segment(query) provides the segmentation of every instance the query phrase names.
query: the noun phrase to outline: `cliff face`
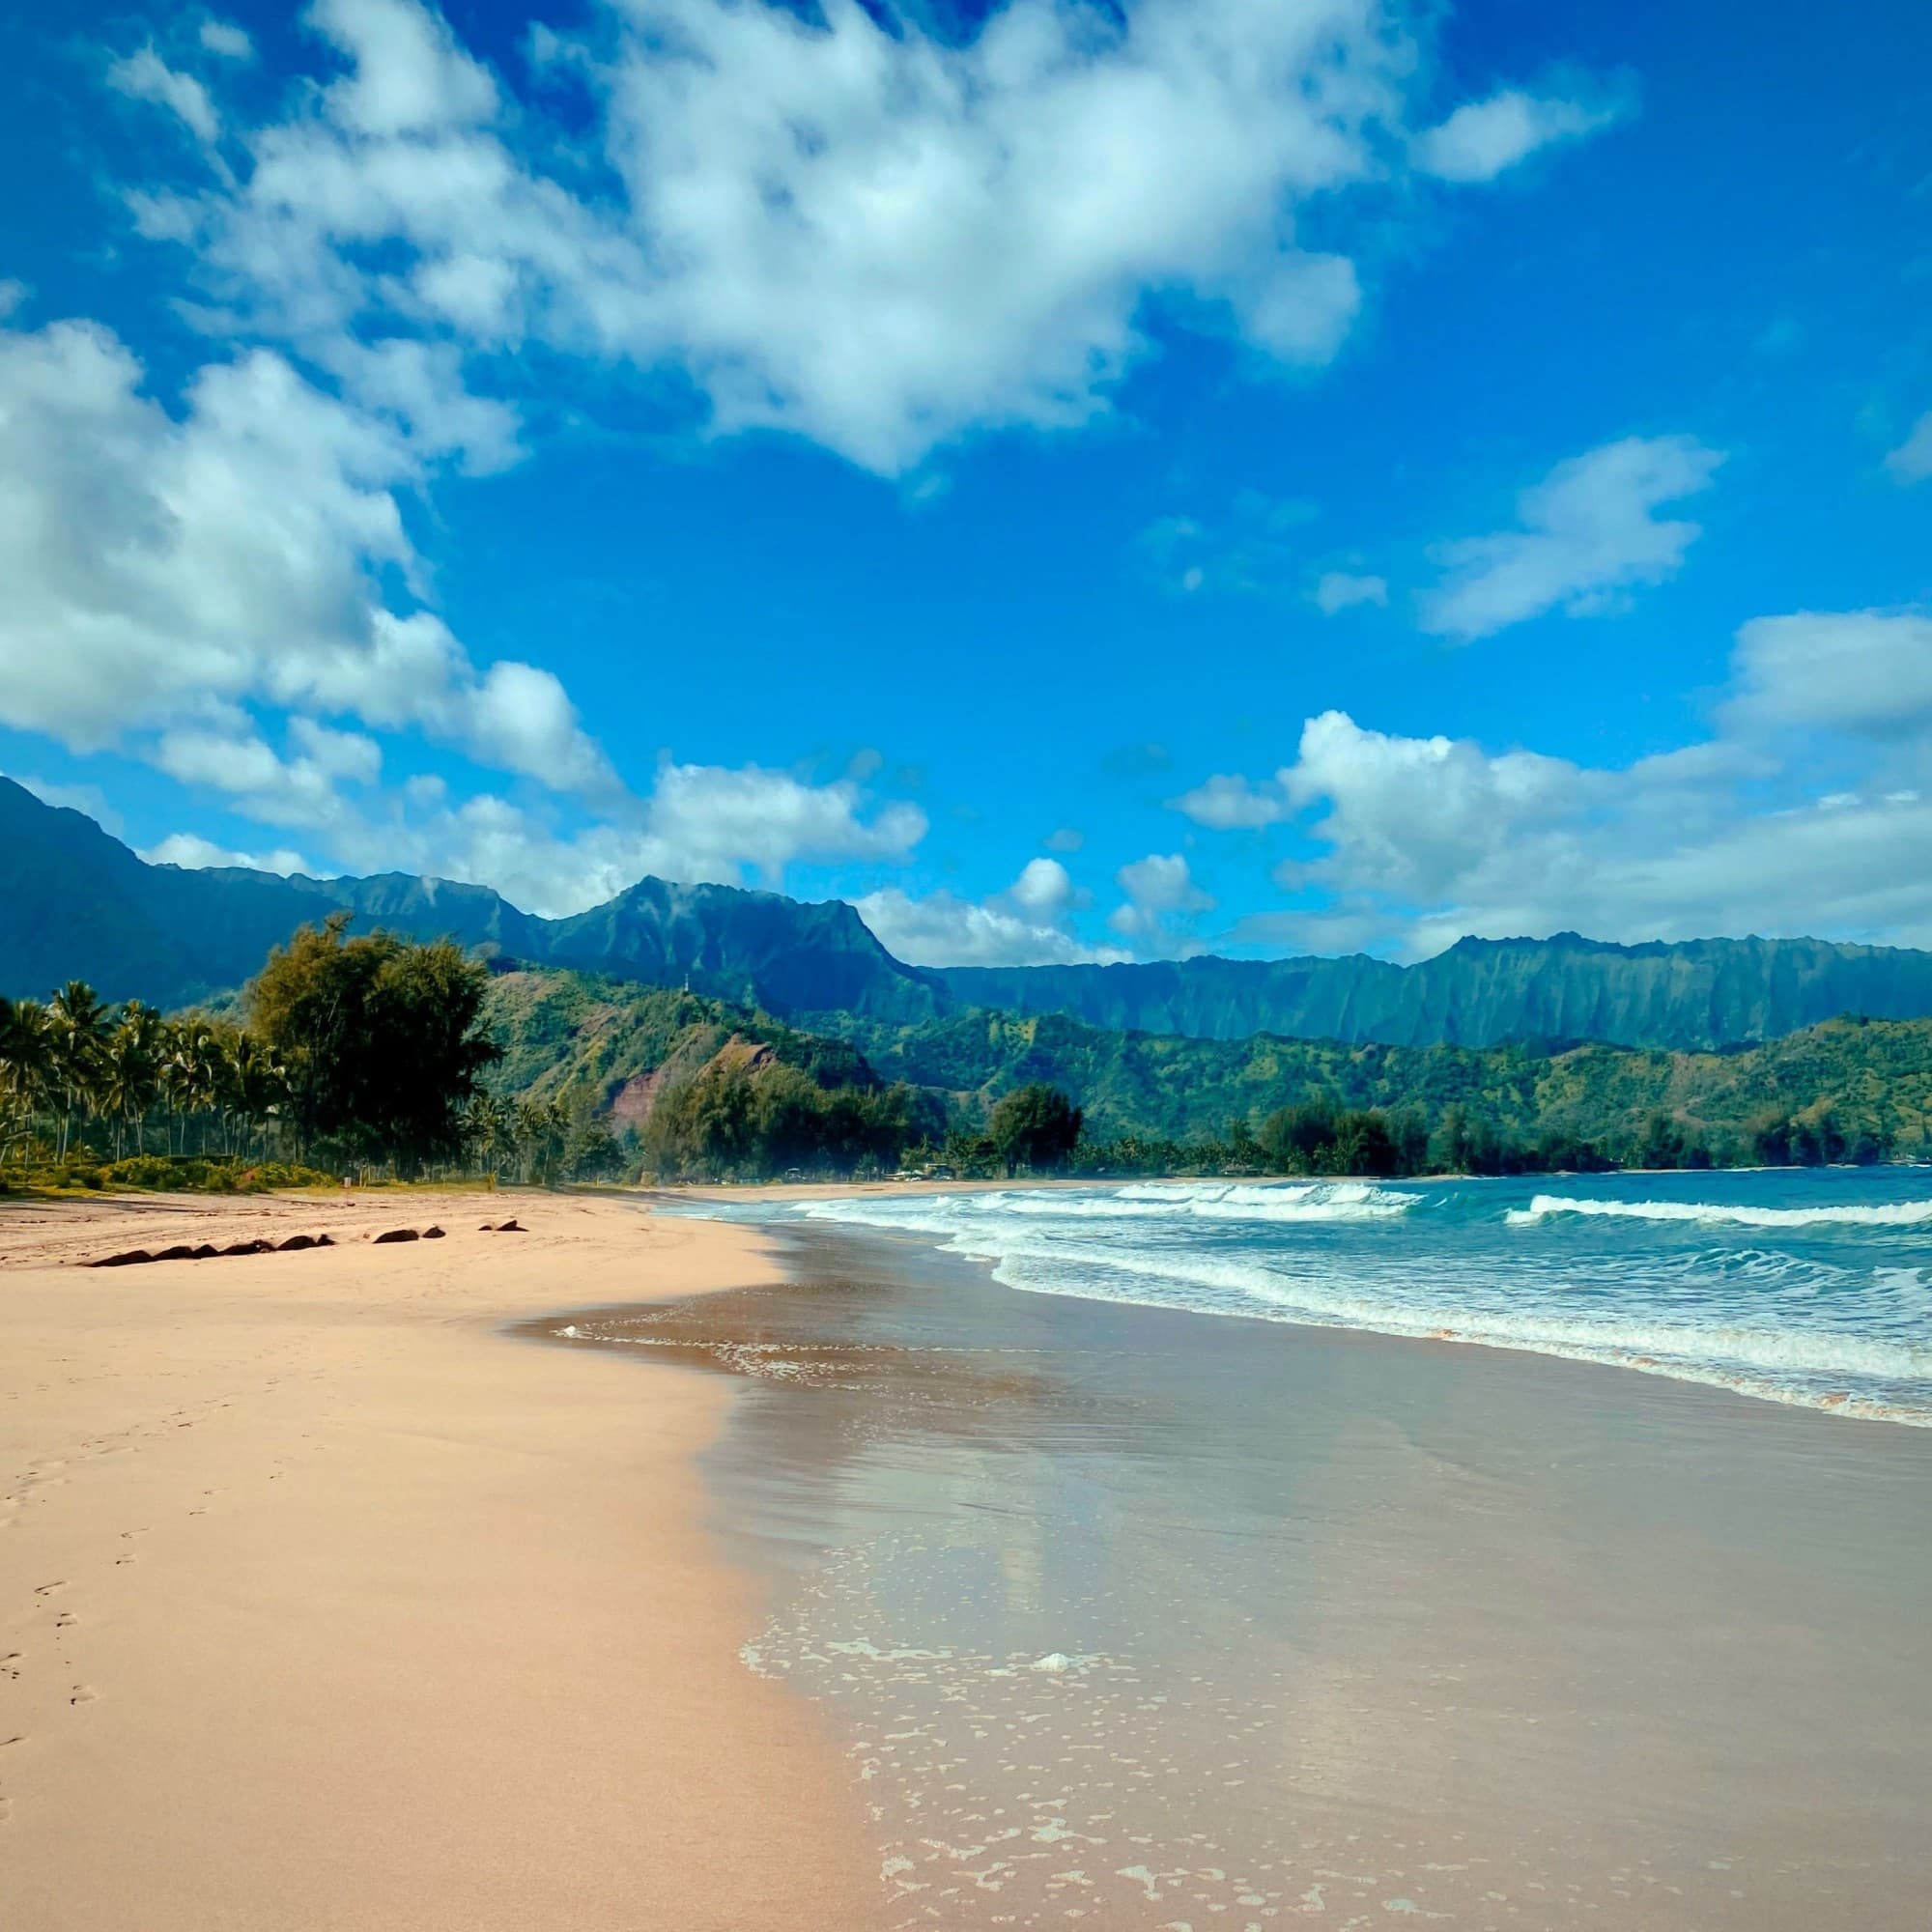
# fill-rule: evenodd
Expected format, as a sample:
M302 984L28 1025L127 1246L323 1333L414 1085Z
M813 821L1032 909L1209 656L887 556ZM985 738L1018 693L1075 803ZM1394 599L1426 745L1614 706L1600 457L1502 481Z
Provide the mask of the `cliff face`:
M1685 1050L1720 1049L1780 1037L1846 1012L1894 1020L1932 1015L1932 953L1807 940L1720 939L1624 947L1560 934L1550 939L1463 940L1437 957L1407 968L1364 956L1254 961L1214 958L1112 966L915 969L892 957L848 904L806 904L773 894L645 879L594 909L555 922L526 914L487 888L399 874L331 880L148 865L81 813L48 807L18 785L0 779L0 993L43 997L61 979L84 977L110 1000L139 997L171 1008L241 985L296 926L340 908L415 938L452 937L510 960L600 973L760 1007L774 1014L906 1026L975 1007L1020 1014L1067 1013L1094 1027L1231 1040L1260 1033L1363 1043L1490 1045L1512 1039L1593 1041Z
M1452 1043L1485 1047L1509 1039L1591 1040L1688 1050L1715 1050L1782 1036L1846 1012L1903 1019L1932 1014L1932 953L1809 940L1718 939L1624 947L1559 933L1551 939L1463 940L1435 958L1406 968L1363 956L1252 962L1205 957L1180 962L1021 969L945 968L931 975L956 1002L1016 1012L1067 1012L1099 1027L1230 1039L1259 1033L1404 1045Z

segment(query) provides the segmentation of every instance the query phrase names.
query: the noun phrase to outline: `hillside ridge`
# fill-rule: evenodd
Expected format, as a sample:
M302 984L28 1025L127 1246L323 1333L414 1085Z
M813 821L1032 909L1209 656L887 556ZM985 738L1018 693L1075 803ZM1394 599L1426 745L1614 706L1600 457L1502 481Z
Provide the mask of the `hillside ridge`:
M393 872L337 880L147 863L87 816L0 778L0 994L40 997L68 977L87 978L104 996L180 1008L237 988L297 926L339 911L416 939L448 936L501 962L585 972L737 1002L824 1033L859 1026L911 1027L984 1009L1020 1016L1062 1013L1102 1030L1213 1039L1281 1037L1404 1046L1591 1041L1662 1050L1723 1052L1780 1037L1846 1013L1894 1021L1932 1016L1932 952L1801 938L1719 938L1618 944L1565 931L1544 938L1463 938L1436 956L1406 966L1362 954L1256 960L1216 957L1094 965L919 968L895 958L844 901L802 902L769 891L645 878L588 911L554 920L525 912L488 887Z

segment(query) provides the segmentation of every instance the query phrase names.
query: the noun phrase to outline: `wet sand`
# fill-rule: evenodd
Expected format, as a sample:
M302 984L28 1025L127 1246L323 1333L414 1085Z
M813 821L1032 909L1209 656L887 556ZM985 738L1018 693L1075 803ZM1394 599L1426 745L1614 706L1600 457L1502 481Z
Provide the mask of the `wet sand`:
M516 1346L501 1327L545 1307L770 1280L765 1250L740 1230L660 1220L615 1201L410 1195L344 1202L180 1200L0 1207L0 1915L8 1932L274 1932L274 1928L817 1928L839 1932L879 1923L877 1864L857 1784L819 1711L745 1669L737 1653L766 1613L753 1578L721 1559L693 1457L719 1434L731 1393L717 1378L627 1373L628 1364ZM325 1230L333 1249L97 1271L71 1264L103 1251ZM375 1248L372 1230L436 1221L447 1239ZM478 1232L513 1207L530 1226L523 1236Z
M899 1925L1253 1928L1299 1919L1352 1928L1415 1918L1466 1927L1599 1927L1710 1932L1921 1927L1932 1905L1932 1438L1612 1370L1532 1356L1011 1293L969 1263L899 1237L784 1236L790 1283L547 1325L581 1351L703 1364L736 1377L744 1397L704 1461L728 1548L770 1579L774 1608L747 1659L825 1715L863 1778Z

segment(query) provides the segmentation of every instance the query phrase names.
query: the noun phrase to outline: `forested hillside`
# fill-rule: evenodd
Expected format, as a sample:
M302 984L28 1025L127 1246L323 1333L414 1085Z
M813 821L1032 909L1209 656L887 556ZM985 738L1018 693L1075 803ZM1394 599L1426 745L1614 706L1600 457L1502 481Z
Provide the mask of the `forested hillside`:
M1619 1164L1676 1164L1699 1154L1719 1164L1815 1158L1925 1157L1932 1152L1932 1021L1833 1021L1754 1050L1733 1054L1670 1053L1592 1045L1552 1052L1524 1047L1402 1047L1260 1037L1224 1042L1101 1030L1057 1014L1026 1018L979 1012L907 1029L857 1028L853 1036L879 1072L943 1090L972 1107L1022 1082L1040 1080L1065 1088L1085 1110L1091 1139L1132 1137L1176 1142L1227 1133L1236 1122L1254 1128L1279 1108L1310 1104L1406 1114L1431 1134L1449 1113L1565 1165L1585 1149Z
M1561 933L1549 939L1463 940L1435 958L1406 966L1365 956L1242 960L1208 957L1103 966L918 969L894 957L847 903L803 903L776 894L644 878L602 904L562 919L534 917L484 887L401 874L327 879L147 864L79 812L51 807L0 778L0 996L42 997L50 985L78 976L105 998L179 1009L231 995L298 926L345 911L362 932L378 925L416 942L447 938L500 964L574 970L752 1006L824 1036L858 1026L914 1027L985 1011L1066 1015L1102 1030L1231 1040L1258 1035L1408 1046L1594 1041L1674 1050L1714 1050L1776 1038L1846 1012L1896 1019L1932 1016L1932 953L1803 939L1726 938L1620 947Z

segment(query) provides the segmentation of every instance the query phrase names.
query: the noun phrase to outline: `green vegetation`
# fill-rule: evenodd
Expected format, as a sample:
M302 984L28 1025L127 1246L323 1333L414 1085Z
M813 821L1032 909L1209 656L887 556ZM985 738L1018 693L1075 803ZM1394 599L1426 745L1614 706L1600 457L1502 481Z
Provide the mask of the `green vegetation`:
M1086 1172L1487 1173L1633 1166L1695 1166L1932 1158L1932 1021L1835 1020L1746 1052L1699 1055L1588 1045L1568 1049L1364 1046L1264 1036L1230 1041L1109 1032L1056 1014L1027 1018L980 1012L903 1028L851 1022L850 1036L879 1071L944 1092L955 1119L975 1120L1013 1087L1040 1081L1066 1091L1085 1110L1085 1135L1073 1165Z
M325 1148L357 1164L385 1160L407 1177L428 1164L454 1162L464 1153L469 1103L480 1093L478 1075L500 1055L479 1026L487 971L448 940L414 946L382 930L349 939L346 912L297 931L286 947L275 950L244 997L248 1027L239 1037L263 1075L263 1091L300 1149Z
M795 1030L762 1013L699 995L571 973L512 971L493 977L485 1013L502 1050L498 1083L540 1099L568 1095L582 1119L609 1122L614 1169L663 1178L754 1178L789 1172L826 1177L893 1172L914 1149L927 1154L946 1130L948 1112L939 1096L881 1081L862 1053L843 1040Z
M349 1167L384 1166L407 1178L430 1162L461 1163L485 1123L500 1125L496 1108L481 1109L477 1074L498 1054L478 1024L487 974L449 943L414 947L384 932L350 940L333 918L274 951L244 998L245 1024L195 1012L167 1019L137 1001L110 1009L83 981L70 980L46 1003L0 1001L0 1181L36 1187L116 1186L207 1189L307 1184Z
M1932 1158L1932 1021L1836 1020L1747 1051L1715 1054L1581 1047L1393 1047L1261 1036L1232 1040L1111 1032L1060 1015L956 1014L902 1026L839 1014L841 1037L800 1030L759 1010L693 993L565 971L491 970L448 941L415 946L385 932L349 939L340 919L303 930L272 955L230 1016L105 1006L78 980L42 1002L0 1003L0 1179L41 1184L239 1186L292 1169L494 1178L529 1182L959 1173L1406 1175Z
M1022 1165L1038 1174L1063 1169L1073 1155L1082 1132L1083 1114L1061 1090L1036 1080L1011 1092L992 1106L987 1120L987 1134L1009 1178Z

